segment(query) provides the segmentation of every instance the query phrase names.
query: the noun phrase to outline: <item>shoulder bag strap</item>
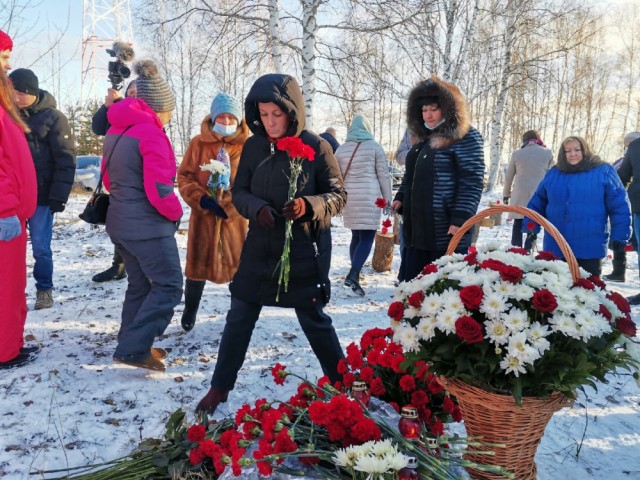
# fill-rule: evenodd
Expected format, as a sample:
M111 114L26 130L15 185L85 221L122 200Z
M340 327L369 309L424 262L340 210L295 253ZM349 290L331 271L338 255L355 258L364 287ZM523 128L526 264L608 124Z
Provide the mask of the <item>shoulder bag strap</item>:
M352 154L349 161L346 169L343 175L343 182L346 178L351 165L353 159L361 143L357 143L357 145Z
M104 174L107 170L111 158L119 141L127 130L131 128L131 124L120 134L116 140L112 149L105 163L105 168L101 172L99 179L98 184L94 192L95 194L102 193L102 183Z

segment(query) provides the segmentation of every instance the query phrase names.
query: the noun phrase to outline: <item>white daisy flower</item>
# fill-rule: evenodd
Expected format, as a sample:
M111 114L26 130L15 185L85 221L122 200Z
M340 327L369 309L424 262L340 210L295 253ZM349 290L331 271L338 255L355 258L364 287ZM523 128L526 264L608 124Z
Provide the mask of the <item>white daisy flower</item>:
M507 298L497 293L491 293L485 295L479 308L480 312L484 313L489 319L496 319L500 318L502 314L506 311L509 306L507 302Z
M522 361L518 358L511 355L507 354L505 358L500 362L500 367L504 370L506 374L513 373L517 378L520 373L526 373L526 370L524 366Z
M484 326L487 332L485 336L489 340L496 345L503 345L507 343L511 333L501 320L489 320L484 323Z

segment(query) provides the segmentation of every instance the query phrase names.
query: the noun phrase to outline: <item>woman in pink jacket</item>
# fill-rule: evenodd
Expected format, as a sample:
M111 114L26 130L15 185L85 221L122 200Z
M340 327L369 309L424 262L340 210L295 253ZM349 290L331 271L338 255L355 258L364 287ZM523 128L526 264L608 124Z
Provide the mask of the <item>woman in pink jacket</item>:
M175 234L182 212L181 204L174 191L176 172L176 159L163 127L170 120L175 104L174 97L166 84L158 75L156 66L150 62L141 62L136 65L137 74L137 98L127 98L111 106L108 111L108 119L111 126L104 140L103 153L104 184L111 194L106 223L107 232L122 255L127 273L128 285L122 312L118 343L113 357L115 362L148 369L164 371L165 350L152 347L155 337L162 335L172 318L175 306L181 301L183 279Z
M3 69L0 69L0 263L2 270L0 277L0 303L2 310L0 317L0 369L17 367L34 359L39 347L24 347L24 328L27 312L25 292L26 286L26 253L27 237L25 225L27 219L32 216L36 209L37 185L34 164L24 134L29 129L21 120L14 102L14 92Z

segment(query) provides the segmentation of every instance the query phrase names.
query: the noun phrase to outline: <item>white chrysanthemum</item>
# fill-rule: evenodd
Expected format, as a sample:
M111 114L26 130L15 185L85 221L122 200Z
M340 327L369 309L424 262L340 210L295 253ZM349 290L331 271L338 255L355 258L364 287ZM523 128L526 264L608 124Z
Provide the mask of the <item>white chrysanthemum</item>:
M460 284L458 285L462 288L469 286L481 286L485 283L485 279L483 276L479 275L472 270L460 280L459 279Z
M517 378L520 373L526 373L526 370L524 366L522 361L518 358L511 355L507 354L504 359L500 363L500 367L504 370L506 374L513 373Z
M527 332L518 332L510 337L508 342L507 349L508 354L516 358L520 359L523 364L532 363L541 356L538 350L527 343Z
M552 331L562 333L567 336L573 338L579 338L579 334L577 329L575 320L571 316L563 314L555 314L549 319L549 323L551 326Z
M422 316L435 315L441 309L442 305L442 300L441 296L436 293L432 293L425 297L422 303L419 314Z
M455 253L447 256L443 256L438 259L434 262L433 263L439 266L443 266L449 263L459 262L463 261L465 255L459 253Z
M524 280L523 278L524 283L534 288L539 289L546 288L545 281L541 275L535 272L529 272L524 275Z
M361 457L357 459L353 469L357 471L360 471L371 474L384 473L388 471L390 467L388 459L384 458L379 458L372 455L369 455Z
M449 288L442 293L441 297L442 307L445 309L460 313L464 311L464 305L461 301L459 291Z
M342 448L334 452L332 459L333 463L339 466L344 467L353 467L355 458L348 449Z
M419 351L418 332L412 327L408 324L405 324L395 329L393 337L393 341L402 345L404 351Z
M451 333L455 333L455 324L460 316L458 313L450 309L444 309L437 314L436 321L436 328L448 334Z
M201 171L207 171L213 174L219 174L224 175L229 173L229 169L228 166L221 162L211 158L210 163L200 165Z
M500 275L498 271L487 269L479 269L475 275L482 281L482 284L493 283L500 279Z
M590 310L598 311L600 303L598 296L594 294L594 291L585 289L579 287L572 289L575 296L582 304L586 308Z
M485 338L488 338L493 344L498 345L503 345L507 343L511 333L504 324L501 320L489 320L484 323L485 328L487 333L486 332Z
M383 439L385 440L375 441L372 443L370 452L374 455L381 457L397 453L397 449L393 442L389 439Z
M546 337L552 333L547 325L543 325L538 322L533 322L526 331L528 340L534 348L536 348L541 355L550 348L550 344Z
M503 296L508 298L513 297L518 285L511 282L504 281L500 281L493 284L492 289L495 292Z
M509 305L506 297L497 293L491 293L484 296L481 304L479 308L480 312L484 313L489 319L496 319L500 318L503 313L508 309Z
M393 471L398 471L404 468L408 465L409 461L409 457L397 451L392 455L387 456L387 460L389 464L389 469Z
M436 324L432 318L422 318L416 327L417 336L421 340L427 341L434 337Z
M623 314L618 308L614 302L603 296L600 299L601 304L611 313L612 317L613 318L617 318L623 316Z
M510 331L514 332L518 332L523 330L529 326L529 321L528 316L526 311L514 307L510 309L508 313L502 316L502 319L505 325Z
M425 291L432 287L433 285L441 276L439 272L435 272L424 276L414 281L414 286L420 290Z
M518 283L515 287L514 291L511 297L518 301L525 300L530 300L535 292L533 288L523 283Z
M477 249L479 253L490 252L498 250L502 250L503 246L502 243L496 240L491 240L484 242L480 245L477 248Z
M411 306L407 306L404 311L404 315L403 316L404 318L408 318L410 319L420 315L420 309Z
M606 333L611 332L612 328L610 324L605 317L600 314L585 310L584 310L576 315L575 320L580 327L583 338L585 341L593 337L598 337Z

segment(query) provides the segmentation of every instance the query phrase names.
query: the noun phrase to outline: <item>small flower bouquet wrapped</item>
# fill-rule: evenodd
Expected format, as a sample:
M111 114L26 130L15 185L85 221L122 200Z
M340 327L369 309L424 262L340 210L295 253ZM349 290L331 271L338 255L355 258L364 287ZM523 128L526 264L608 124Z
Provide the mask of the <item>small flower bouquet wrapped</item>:
M208 195L217 202L219 203L222 198L224 191L228 190L230 186L230 158L228 153L222 146L215 159L211 159L209 163L200 165L200 170L211 172L207 183ZM220 232L222 219L214 215L215 229L214 235L221 247L222 240ZM224 249L219 248L221 255Z

